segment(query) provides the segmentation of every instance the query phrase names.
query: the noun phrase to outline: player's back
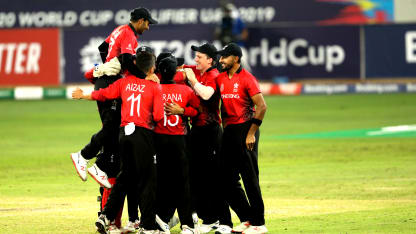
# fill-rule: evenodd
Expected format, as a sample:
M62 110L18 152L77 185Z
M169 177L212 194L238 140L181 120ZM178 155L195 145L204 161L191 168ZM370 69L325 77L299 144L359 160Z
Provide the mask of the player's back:
M144 127L144 128L153 129L154 125L153 121L157 122L163 119L163 104L161 94L161 86L155 82L137 78L134 76L128 76L118 81L121 82L120 88L122 103L122 121L121 126L124 126L132 122L137 126Z
M192 106L196 108L198 105L199 101L191 88L185 85L179 84L162 84L162 98L163 102L168 104L174 102L183 108L187 106ZM187 130L186 125L187 117L176 115L167 115L165 114L163 119L157 122L154 131L159 134L178 135L185 135Z
M131 25L122 25L113 30L113 31L106 39L105 41L109 44L108 53L106 58L106 62L110 61L111 59L120 55L120 54L127 53L134 55L138 46L138 42L137 41L138 37L130 26Z

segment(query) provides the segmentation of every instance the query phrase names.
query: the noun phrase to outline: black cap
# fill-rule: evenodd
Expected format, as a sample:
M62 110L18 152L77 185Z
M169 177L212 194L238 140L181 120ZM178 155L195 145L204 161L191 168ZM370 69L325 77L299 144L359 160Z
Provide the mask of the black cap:
M156 67L157 67L161 60L165 58L170 57L176 60L177 64L177 66L180 66L184 64L184 58L177 58L170 52L163 52L159 54L156 60Z
M220 55L224 57L227 57L232 55L234 56L238 56L240 59L242 56L242 51L240 47L235 43L229 43L221 50L217 52Z
M176 74L177 62L175 58L173 57L166 57L161 60L157 67L162 77L162 81L167 81L172 80L175 74Z
M197 51L201 53L203 53L207 55L211 58L215 59L216 58L216 54L217 50L215 46L211 44L207 43L206 43L202 45L198 47L199 46L191 46L191 48L193 51Z
M136 8L131 11L131 20L135 20L134 21L138 20L142 18L149 21L149 24L157 24L158 22L154 19L152 18L150 13L148 9L141 7L140 8Z
M138 48L136 52L136 54L143 52L148 52L146 53L154 54L154 52L152 48L148 46L142 46Z

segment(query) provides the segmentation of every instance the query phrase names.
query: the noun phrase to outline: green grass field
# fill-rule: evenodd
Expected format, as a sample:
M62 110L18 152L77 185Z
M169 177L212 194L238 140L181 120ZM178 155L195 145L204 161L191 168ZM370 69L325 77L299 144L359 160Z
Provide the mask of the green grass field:
M268 110L261 131L259 155L261 183L266 209L266 225L271 233L416 233L416 137L326 138L292 139L279 136L357 129L377 128L387 126L416 124L416 94L401 94L373 95L267 97ZM95 233L94 225L99 205L96 201L99 186L90 178L84 183L77 177L68 153L78 151L101 126L94 102L65 100L46 100L42 101L0 101L0 205L0 233ZM180 233L177 226L172 233ZM238 225L238 220L234 217L234 223Z

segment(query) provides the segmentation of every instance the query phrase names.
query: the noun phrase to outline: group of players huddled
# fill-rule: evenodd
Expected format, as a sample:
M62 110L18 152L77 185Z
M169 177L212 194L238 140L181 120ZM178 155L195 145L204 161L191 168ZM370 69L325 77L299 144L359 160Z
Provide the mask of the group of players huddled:
M73 99L96 100L102 124L100 131L93 135L90 142L79 152L70 155L79 176L85 181L89 173L101 186L101 210L95 224L99 233L119 233L136 232L144 234L153 233L170 233L170 229L180 222L182 234L217 233L239 233L248 234L267 233L264 216L264 205L259 184L258 153L259 129L267 108L255 77L240 66L242 49L235 43L227 44L222 50L218 50L210 43L190 47L195 53L195 65L185 65L183 58L177 58L170 52L164 52L156 56L150 47L139 45L137 40L144 31L149 30L149 25L157 23L146 8L136 8L131 13L130 23L116 28L98 48L103 62L85 73L85 77L94 85L95 89L90 95L77 88L72 94ZM121 214L126 196L127 200L129 223L121 229ZM236 213L241 223L233 228L230 207ZM89 159L97 158L93 166L87 168ZM241 185L240 177L244 183L244 190ZM179 219L173 214L177 211Z

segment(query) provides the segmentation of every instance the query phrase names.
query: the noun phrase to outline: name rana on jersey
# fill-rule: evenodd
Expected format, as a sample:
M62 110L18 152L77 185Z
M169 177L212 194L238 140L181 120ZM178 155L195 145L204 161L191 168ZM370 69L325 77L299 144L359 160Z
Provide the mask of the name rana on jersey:
M162 97L164 102L183 102L182 99L182 98L181 94L173 93L169 93L171 94L163 94Z

